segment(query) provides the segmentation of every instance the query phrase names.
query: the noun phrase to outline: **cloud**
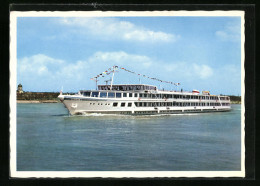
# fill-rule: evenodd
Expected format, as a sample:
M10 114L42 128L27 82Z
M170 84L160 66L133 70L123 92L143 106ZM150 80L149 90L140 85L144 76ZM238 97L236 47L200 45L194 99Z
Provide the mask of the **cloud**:
M27 74L32 73L40 76L45 75L50 75L52 72L49 70L54 70L55 68L59 68L64 62L63 60L55 59L42 54L38 54L30 57L25 57L19 60L18 59L19 73ZM52 68L49 68L50 67Z
M45 91L58 91L63 86L65 91L76 91L83 88L94 88L95 83L89 80L94 77L114 65L118 65L124 67L137 73L141 73L148 76L175 82L186 79L205 79L212 76L213 72L212 68L204 64L192 64L185 62L164 62L152 59L144 55L130 54L123 51L107 52L98 51L85 60L79 60L73 63L59 59L56 59L43 54L39 54L18 59L18 83L26 84L26 90ZM116 74L115 83L137 83L139 77L135 75L119 70ZM144 82L152 84L159 83L143 77ZM103 81L111 77L105 77L100 79L100 84L104 83Z
M223 29L224 30L219 30L215 32L216 37L223 41L234 41L232 42L240 41L241 37L241 31L240 22L231 22L227 23Z
M165 71L174 73L178 77L183 77L192 79L194 78L205 79L211 77L214 73L213 69L209 66L204 64L200 64L183 62L176 62L172 63L163 65Z
M129 54L125 52L121 51L117 51L119 52L97 52L92 56L89 59L90 62L95 63L103 63L101 62L110 63L112 66L114 62L116 65L128 64L132 66L137 65L139 66L139 68L145 67L149 67L152 63L152 60L148 57L143 55L139 55Z
M61 18L57 20L60 24L65 25L74 29L74 32L82 34L90 34L98 36L103 39L118 39L127 41L148 42L174 42L181 37L178 35L171 34L160 31L155 31L144 28L136 25L130 22L125 21L121 21L115 18Z
M213 75L213 71L212 68L206 65L200 65L194 64L192 65L195 73L199 78L204 79L205 79Z

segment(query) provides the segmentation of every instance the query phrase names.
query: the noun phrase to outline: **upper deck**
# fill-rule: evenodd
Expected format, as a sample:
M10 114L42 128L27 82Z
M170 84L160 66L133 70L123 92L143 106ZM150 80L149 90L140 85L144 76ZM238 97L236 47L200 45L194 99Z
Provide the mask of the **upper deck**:
M229 100L229 96L223 96L211 95L210 96L209 91L202 91L202 94L199 94L199 92L193 92L195 91L190 92L184 91L162 90L158 90L156 86L141 84L134 84L129 85L114 85L112 86L112 90L110 90L111 86L109 85L100 85L98 86L98 90L82 90L81 89L80 94L87 97L106 98L119 98L126 97L124 98L133 97L138 97L148 99L156 99L160 98L161 99L168 98L172 99L177 98L198 99L210 99L215 100L219 99L224 100Z

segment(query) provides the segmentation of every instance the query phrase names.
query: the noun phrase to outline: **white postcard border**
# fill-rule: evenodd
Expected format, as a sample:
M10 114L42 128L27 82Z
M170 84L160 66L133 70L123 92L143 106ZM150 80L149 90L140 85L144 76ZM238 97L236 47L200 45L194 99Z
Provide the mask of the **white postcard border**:
M189 178L196 177L245 177L245 104L244 100L245 92L245 71L244 67L245 55L245 29L244 11L185 11L122 11L118 12L112 11L108 11L104 12L100 11L71 11L61 12L57 11L53 12L49 11L30 11L26 12L12 11L10 13L10 177L23 178L95 178L99 177L102 178L137 178L174 177L176 178L181 177L185 177ZM193 16L214 17L241 16L241 101L242 99L241 106L241 171L17 171L16 152L16 98L17 64L17 17L56 17L117 17L121 16L136 17L141 16L145 17L152 16Z

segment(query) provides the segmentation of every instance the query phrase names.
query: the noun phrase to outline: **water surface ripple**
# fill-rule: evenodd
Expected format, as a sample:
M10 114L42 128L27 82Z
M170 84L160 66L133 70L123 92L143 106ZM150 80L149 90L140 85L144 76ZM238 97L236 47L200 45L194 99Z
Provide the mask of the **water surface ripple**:
M240 170L241 164L241 114L240 105L232 105L233 110L231 112L175 115L161 116L129 116L93 114L85 116L68 116L67 110L60 104L17 104L17 170L20 171L236 171Z

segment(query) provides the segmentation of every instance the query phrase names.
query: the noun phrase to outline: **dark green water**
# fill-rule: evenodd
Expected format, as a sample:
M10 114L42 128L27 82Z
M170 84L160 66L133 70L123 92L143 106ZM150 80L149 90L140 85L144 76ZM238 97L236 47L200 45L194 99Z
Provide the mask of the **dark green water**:
M69 117L66 110L62 104L17 104L17 170L20 171L209 171L231 171L240 170L241 164L241 105L232 105L233 110L231 112L182 115L158 116L115 116L103 115L77 116Z

